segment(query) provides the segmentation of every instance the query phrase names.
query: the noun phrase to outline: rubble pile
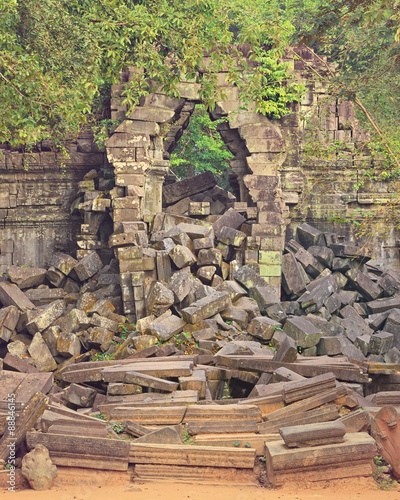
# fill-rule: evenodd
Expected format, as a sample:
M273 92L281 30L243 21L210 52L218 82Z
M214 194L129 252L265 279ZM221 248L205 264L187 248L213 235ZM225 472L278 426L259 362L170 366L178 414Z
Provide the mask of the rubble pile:
M19 463L29 450L37 449L38 463L49 462L42 445L56 466L125 471L133 467L135 476L143 480L164 478L232 481L252 484L257 481L278 484L300 472L311 481L371 474L370 460L378 453L375 440L379 440L379 454L385 457L385 444L378 439L388 411L381 419L380 406L398 404L400 383L400 273L374 265L365 249L303 223L297 229L296 238L287 242L283 253L267 249L265 238L251 235L258 209L235 201L233 195L217 187L207 173L195 183L185 181L164 187L164 212L155 215L149 236L138 223L120 221L109 242L116 256L105 265L96 250L84 249L77 259L65 254L55 254L47 269L11 266L0 280L0 459L7 462L9 431L7 424L8 397L13 394L18 415L16 436ZM44 485L56 478L37 477L30 469L30 483ZM399 422L395 409L391 420ZM282 289L277 287L282 272ZM113 203L102 203L104 210Z

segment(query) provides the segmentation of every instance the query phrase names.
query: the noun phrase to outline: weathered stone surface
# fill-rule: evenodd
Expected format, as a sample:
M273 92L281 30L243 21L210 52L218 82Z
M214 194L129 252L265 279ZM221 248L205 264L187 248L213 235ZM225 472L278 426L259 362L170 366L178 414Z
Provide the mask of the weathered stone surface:
M159 340L164 342L170 339L174 335L182 332L185 325L185 321L175 315L171 315L171 316L162 321L157 321L150 325L150 330L152 334L156 336Z
M32 342L28 348L28 351L35 363L35 366L41 371L52 371L57 368L57 364L54 359L46 343L42 337L42 336L39 332L34 335Z
M90 330L89 340L90 344L95 345L93 346L101 347L103 351L107 350L112 340L114 335L113 331L108 330L104 328L95 327Z
M330 248L322 246L311 246L308 248L308 252L312 254L322 265L326 267L331 268L334 256L333 252Z
M230 305L231 301L228 292L216 292L195 302L188 307L182 310L183 320L188 323L194 324L202 320L210 317L220 312Z
M21 290L14 284L7 282L0 282L0 301L3 306L9 306L13 305L23 312L30 310L35 308L35 306Z
M92 406L95 397L97 393L95 389L88 387L84 387L77 384L73 383L65 390L64 394L68 402L80 407L84 408L88 408Z
M374 314L386 311L392 309L400 309L400 296L397 296L388 298L378 299L368 303L368 307L370 311ZM1 295L0 298L1 301Z
M208 266L204 266L199 268L196 274L196 277L203 283L207 285L210 285L213 281L213 279L217 270L218 269L214 266L210 265Z
M165 445L172 444L182 444L181 436L176 426L168 426L158 430L154 431L136 439L134 443L142 443L165 444Z
M239 328L246 329L249 320L248 317L248 313L244 310L235 306L231 306L221 311L221 317L226 321L234 322L239 325Z
M253 298L257 303L262 314L266 314L268 308L271 306L280 302L277 294L273 288L268 285L266 286L257 286L249 288L248 294L250 298Z
M386 332L374 333L370 338L369 347L369 352L373 354L384 354L389 351L393 344L393 334Z
M304 248L308 249L311 246L325 246L325 237L323 233L317 229L305 223L297 227L296 233L296 237L298 241L302 244Z
M9 306L4 308L0 309L0 339L4 341L4 342L8 342L10 339L14 329L15 329L19 319L20 315L19 311L18 311L17 307L13 306Z
M215 266L220 267L222 263L222 254L220 250L213 248L208 249L203 249L199 251L197 259L197 266Z
M336 355L341 354L341 345L340 341L338 337L330 336L322 336L319 341L317 345L317 355L329 355L333 356Z
M84 257L76 264L74 268L74 272L79 280L82 282L90 278L100 270L103 266L102 262L97 252L93 251L88 254Z
M167 310L175 301L174 294L168 287L160 282L155 282L152 286L146 299L147 307L149 314L154 314L155 316L159 316Z
M322 335L319 329L311 323L305 319L301 317L289 317L286 321L283 329L285 333L286 333L297 342L298 345L303 348L308 348L317 345Z
M38 444L35 448L24 456L22 460L22 464L21 473L28 481L32 489L39 491L42 491L50 489L53 481L58 475L57 469L50 458L49 452L45 446Z
M169 255L176 267L180 269L191 265L196 262L196 258L189 248L181 245L176 245L169 253Z
M372 301L376 299L381 296L383 291L381 287L375 283L367 276L363 273L357 269L352 269L346 272L346 276L350 281L352 285L358 292L362 294L365 299Z
M306 282L302 273L301 273L299 264L292 253L288 253L282 256L282 284L287 294L292 294L298 295L304 291L306 287Z
M186 179L177 183L168 185L163 187L163 205L170 205L182 199L211 188L216 185L216 181L211 172L208 171L193 178Z
M273 336L276 330L281 328L281 324L278 322L266 317L258 317L253 319L252 319L249 325L247 330L249 334L257 338L259 338L265 341L269 341Z
M235 247L240 247L243 243L247 235L241 231L239 231L230 227L224 226L221 230L218 237L219 241L227 245L231 245Z
M46 307L29 322L26 325L27 330L33 335L37 332L41 332L51 325L54 321L62 315L65 310L65 304L63 300L58 300L53 302Z
M58 253L53 256L50 262L50 265L62 272L63 274L68 275L72 270L78 263L78 261L72 257L66 254L62 253Z
M90 324L90 320L84 310L74 308L67 314L62 323L63 331L67 333L76 333L80 331L84 330L88 328Z
M213 228L215 236L219 237L223 227L226 227L234 229L238 229L246 220L241 214L232 208L230 208L213 224Z
M75 334L71 333L61 333L57 341L57 349L60 355L66 357L74 357L78 356L81 352L81 346L80 342L78 338Z
M35 287L43 283L46 275L46 269L39 268L33 267L24 267L10 266L8 269L7 274L11 282L15 283L20 289L24 289L28 288Z

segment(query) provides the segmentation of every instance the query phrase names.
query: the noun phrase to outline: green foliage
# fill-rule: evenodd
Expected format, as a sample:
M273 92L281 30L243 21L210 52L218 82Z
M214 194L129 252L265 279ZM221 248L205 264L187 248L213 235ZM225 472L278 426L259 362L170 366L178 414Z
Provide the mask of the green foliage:
M234 157L227 149L216 128L226 120L223 119L212 121L204 105L197 105L191 119L188 127L178 143L174 151L171 155L170 167L177 176L182 179L188 177L207 171L211 171L218 180L218 184L225 189L229 188L228 177L228 172L230 171L229 160Z
M387 467L388 465L386 461L380 456L376 456L373 458L374 466L373 475L372 473L373 478L377 484L378 488L381 490L388 491L398 486L398 482L392 479L389 474L385 474L383 471L383 467Z
M289 22L283 19L275 1L261 0L228 0L224 2L212 0L106 0L97 3L93 0L0 0L0 142L10 141L13 146L20 144L31 145L46 137L65 137L68 133L76 134L85 123L95 124L101 142L115 124L110 123L106 111L110 85L118 83L121 72L130 67L130 84L124 89L124 102L131 110L142 96L161 86L168 95L179 96L179 84L182 80L193 79L200 84L200 95L207 108L213 109L217 101L222 99L214 72L224 69L228 71L228 81L237 85L244 102L255 101L257 110L269 116L280 116L286 112L286 104L295 98L296 89L288 80L289 74L278 60L283 55L292 29ZM204 51L210 54L210 61L205 69L203 63ZM244 60L243 51L250 57L249 63Z
M112 423L111 426L114 432L118 434L124 432L125 428L124 424L120 422L115 422L117 423Z
M107 419L106 415L102 414L92 414L91 416L98 419L106 421Z
M106 352L102 353L96 353L95 356L94 354L90 360L91 361L99 361L112 360L114 357L114 355Z

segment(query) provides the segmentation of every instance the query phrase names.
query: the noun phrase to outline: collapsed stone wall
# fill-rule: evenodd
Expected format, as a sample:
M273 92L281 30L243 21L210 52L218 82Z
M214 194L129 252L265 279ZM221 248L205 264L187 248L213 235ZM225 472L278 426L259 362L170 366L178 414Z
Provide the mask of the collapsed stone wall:
M0 163L0 274L4 273L10 265L44 266L49 263L53 254L58 251L75 254L76 248L76 234L80 232L81 214L77 211L73 211L73 203L79 196L79 185L86 173L92 169L99 169L103 167L105 157L103 153L97 151L92 140L92 134L82 133L78 140L66 144L69 158L57 151L54 144L43 141L37 150L29 153L8 149L3 145Z

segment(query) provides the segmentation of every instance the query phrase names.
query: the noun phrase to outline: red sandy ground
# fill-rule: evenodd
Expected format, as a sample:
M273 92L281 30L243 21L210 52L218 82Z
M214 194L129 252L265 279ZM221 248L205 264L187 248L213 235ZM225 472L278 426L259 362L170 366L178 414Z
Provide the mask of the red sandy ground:
M41 492L28 489L16 492L0 491L0 500L6 499L25 500L162 500L273 500L400 500L400 486L396 486L389 491L379 490L372 478L357 478L326 483L322 482L310 484L286 484L281 488L274 490L259 487L208 485L197 485L164 482L156 483L138 483L121 484L117 482L111 485L109 480L106 485L100 486L84 484L67 486L63 485L53 486L51 490Z

